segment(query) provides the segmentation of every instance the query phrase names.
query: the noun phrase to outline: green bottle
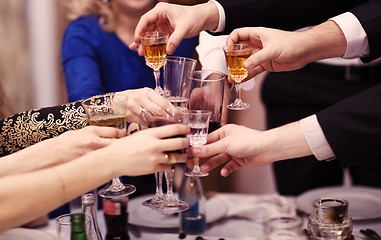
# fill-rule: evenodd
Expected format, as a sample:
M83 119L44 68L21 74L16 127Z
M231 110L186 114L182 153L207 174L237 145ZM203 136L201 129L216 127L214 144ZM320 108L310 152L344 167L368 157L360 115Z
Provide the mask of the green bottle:
M71 240L87 240L85 225L84 220L84 214L82 213L72 213L71 216Z

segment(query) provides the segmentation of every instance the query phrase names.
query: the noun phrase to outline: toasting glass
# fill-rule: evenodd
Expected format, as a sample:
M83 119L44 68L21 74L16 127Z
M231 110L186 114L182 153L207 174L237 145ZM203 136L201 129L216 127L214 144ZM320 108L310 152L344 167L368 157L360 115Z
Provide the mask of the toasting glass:
M156 84L155 91L159 93L160 95L164 96L164 92L160 85L160 68L166 64L166 49L167 45L168 33L159 31L148 31L150 32L145 32L140 35L141 42L143 47L145 59L147 65L154 70L155 84Z
M113 93L108 93L106 94L94 96L84 100L82 104L89 120L89 125L115 127L126 131L126 122L127 100L127 96L121 94ZM125 196L129 195L136 191L136 187L132 185L128 184L123 184L118 177L112 179L112 184L99 190L98 194L103 197L109 198Z
M176 213L187 210L190 206L188 204L175 198L173 192L173 186L174 166L172 166L171 170L164 172L166 180L167 190L166 194L161 202L155 202L157 203L150 206L155 210L162 213L167 214L171 214ZM167 115L163 116L154 115L149 112L146 113L146 121L149 128L162 126L172 124L182 123L182 116L180 110L176 108L171 109L167 109ZM184 150L183 149L176 151L176 153L185 154ZM171 156L169 157L174 157L174 155L171 155L171 152L166 153ZM179 135L175 137L180 137Z
M246 68L244 68L243 64L246 59L252 54L252 49L249 45L243 44L232 44L234 45L224 46L223 48L225 55L228 71L229 76L235 81L236 94L236 98L234 102L228 105L228 108L234 110L243 110L249 108L251 104L245 103L241 100L241 87L240 83L248 76L248 72Z
M182 110L183 119L191 129L191 134L187 135L190 140L190 145L194 148L200 147L206 144L207 140L208 130L211 113L211 111L205 110ZM209 175L209 173L205 173L201 172L199 164L199 157L194 157L195 164L192 171L185 172L185 175L191 177L204 177Z
M189 108L191 110L206 110L211 111L211 114L208 131L209 133L217 129L227 121L227 111L225 102L229 100L228 94L227 87L226 75L221 72L210 70L200 70L194 72L190 77L191 89L190 87Z
M188 76L189 74L193 74L197 61L194 59L184 57L172 56L168 56L166 64L165 64L163 73L164 77L164 81L163 85L166 98L175 106L181 109L187 109L190 89L190 82Z

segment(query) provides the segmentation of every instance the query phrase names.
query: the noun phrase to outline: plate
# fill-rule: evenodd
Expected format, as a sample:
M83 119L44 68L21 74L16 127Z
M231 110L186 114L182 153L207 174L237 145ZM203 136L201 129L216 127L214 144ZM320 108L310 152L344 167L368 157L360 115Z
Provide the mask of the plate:
M313 203L316 199L321 198L333 197L338 198L344 199L348 201L348 215L352 217L353 220L367 220L381 218L381 189L377 188L358 186L354 186L350 187L327 187L310 190L304 193L297 197L296 202L298 210L299 210L311 216L313 209Z
M143 206L141 203L146 200L152 197L154 195L147 195L134 198L129 201L128 212L129 210L129 223L140 226L159 228L179 228L179 218L177 214L173 215L167 215L159 213L154 210L148 207ZM219 201L220 200L212 198L208 199L206 203L206 219L207 223L213 222L227 215L227 206Z
M178 240L179 238L179 234L165 234L159 239L162 240ZM224 237L223 239L228 240L256 240L259 238L251 237L247 237L233 238L227 237L229 238ZM222 239L221 237L209 236L205 236L201 235L202 237L202 239L211 240L218 240ZM186 235L186 237L182 239L187 240L193 240L198 239L196 238L201 236L199 235Z
M14 228L1 233L0 236L0 240L56 240L56 238L52 235L46 232L40 231L40 230L21 228Z

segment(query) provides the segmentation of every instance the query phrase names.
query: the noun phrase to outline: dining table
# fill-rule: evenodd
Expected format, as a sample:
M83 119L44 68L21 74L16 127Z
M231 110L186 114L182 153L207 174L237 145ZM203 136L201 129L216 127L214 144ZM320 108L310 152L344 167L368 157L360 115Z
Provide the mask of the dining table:
M309 215L305 212L300 211L298 205L299 198L290 196L281 196L276 193L255 194L239 193L216 193L207 199L207 210L206 214L207 222L207 228L205 232L201 234L199 239L218 240L218 239L233 240L256 240L265 239L263 221L266 217L283 214L297 214L303 219L303 228L307 227L308 219ZM148 196L141 196L136 198L130 199L128 208L129 216L129 222L128 231L131 239L164 240L179 239L179 216L175 214L170 216L161 214L141 205L141 201ZM354 239L367 239L360 232L361 229L372 229L381 234L381 216L376 215L369 219L365 218L363 219L353 220L353 233ZM40 228L40 230L51 234L57 237L55 222L52 218L48 225ZM106 234L105 223L102 210L98 210L97 217L102 236ZM182 239L196 239L197 235L189 235ZM377 200L381 203L381 198ZM379 211L378 208L373 211ZM349 207L351 203L349 200Z

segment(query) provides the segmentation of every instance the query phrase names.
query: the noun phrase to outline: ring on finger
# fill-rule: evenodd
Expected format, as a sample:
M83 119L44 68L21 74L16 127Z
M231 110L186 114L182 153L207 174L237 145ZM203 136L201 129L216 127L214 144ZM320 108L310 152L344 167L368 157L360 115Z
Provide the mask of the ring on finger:
M176 162L176 158L172 155L174 154L165 154L165 159L167 164L175 164Z
M140 114L139 113L139 118L143 118L145 116L146 110L145 108L142 108Z

